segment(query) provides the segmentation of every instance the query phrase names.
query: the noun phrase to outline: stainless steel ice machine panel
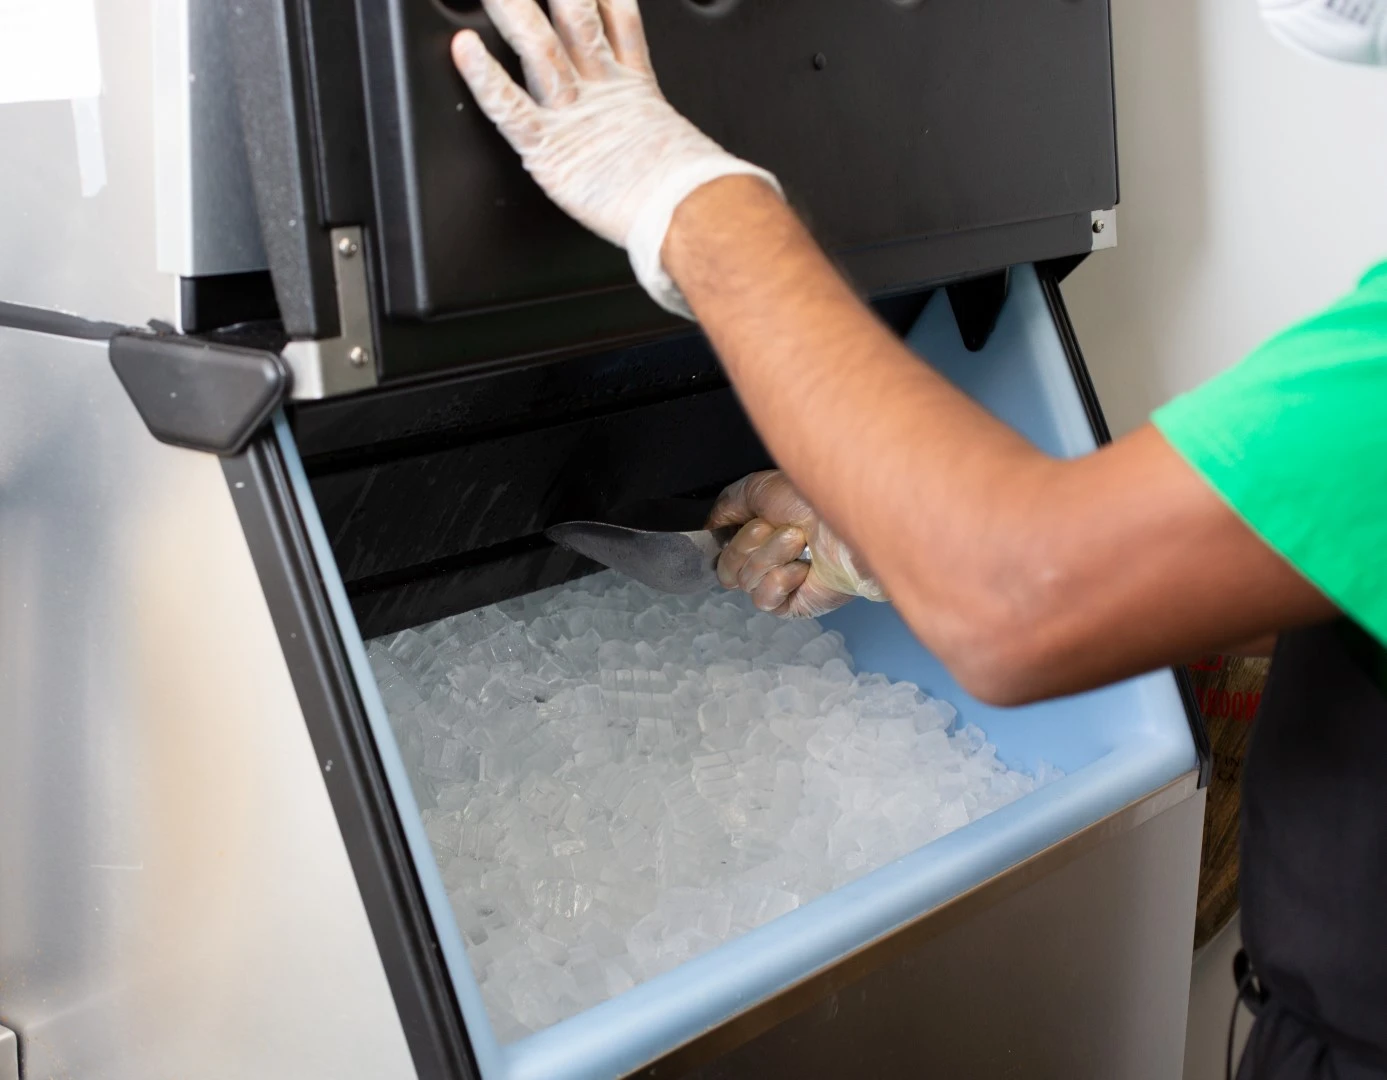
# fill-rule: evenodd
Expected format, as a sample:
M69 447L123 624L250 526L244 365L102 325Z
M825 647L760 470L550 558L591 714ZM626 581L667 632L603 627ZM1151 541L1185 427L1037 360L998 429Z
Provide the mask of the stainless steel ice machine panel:
M0 327L0 612L0 1020L18 1036L24 1077L284 1076L371 1080L412 1071L407 1042L284 658L221 467L214 456L164 446L150 437L109 363L107 342L71 336L82 327L54 320L51 334Z
M866 293L881 295L1037 261L1083 254L1108 238L1094 232L1094 214L1110 211L1119 199L1107 0L948 0L921 4L882 0L665 0L643 8L655 62L669 100L733 151L774 170L808 223ZM342 229L362 229L375 328L369 368L383 382L540 353L591 351L670 332L679 326L636 288L622 253L576 226L545 198L474 104L448 58L448 42L459 27L475 27L503 57L504 49L478 4L414 0L243 0L230 9L229 28L258 204L285 328L295 340L339 339L351 310L340 305Z

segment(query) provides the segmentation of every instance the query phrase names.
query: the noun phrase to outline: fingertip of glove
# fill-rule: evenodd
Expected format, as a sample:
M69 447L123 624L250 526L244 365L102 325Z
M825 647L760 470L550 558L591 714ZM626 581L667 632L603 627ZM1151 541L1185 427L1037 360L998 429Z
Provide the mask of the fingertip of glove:
M478 34L474 30L466 29L460 31L453 36L451 43L451 52L455 63L461 70L467 66L476 64L480 57L480 53L485 48Z

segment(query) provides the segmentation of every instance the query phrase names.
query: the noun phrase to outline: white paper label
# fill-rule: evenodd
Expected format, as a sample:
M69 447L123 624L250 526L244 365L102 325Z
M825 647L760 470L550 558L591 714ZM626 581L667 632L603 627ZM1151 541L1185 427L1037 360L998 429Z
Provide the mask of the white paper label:
M94 0L0 0L0 105L8 103L97 98L101 91L101 73Z

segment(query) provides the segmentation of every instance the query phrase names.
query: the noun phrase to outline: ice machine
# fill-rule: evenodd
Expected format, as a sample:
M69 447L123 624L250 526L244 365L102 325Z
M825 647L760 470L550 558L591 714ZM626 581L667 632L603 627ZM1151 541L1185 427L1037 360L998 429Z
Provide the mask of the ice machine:
M620 253L587 235L548 204L475 108L448 61L448 38L465 26L499 42L471 0L100 0L22 25L30 54L50 57L59 37L96 42L77 68L9 80L0 120L8 156L0 178L0 636L0 1054L15 1045L18 1075L422 1077L513 1080L784 1075L1176 1077L1181 1068L1208 745L1181 672L1169 671L1032 709L993 710L967 696L887 607L858 602L823 621L824 639L885 686L908 682L958 709L939 740L979 728L1007 774L1050 779L950 832L547 1021L514 1025L482 991L491 958L454 909L455 867L440 855L435 797L393 709L381 649L469 613L538 612L541 597L581 590L597 568L545 541L546 527L655 498L702 500L770 460L698 330L659 311L636 287ZM982 404L1052 454L1086 454L1109 437L1061 293L1069 270L1116 239L1118 191L1108 3L1099 0L648 0L643 6L657 70L669 99L732 150L776 171L796 207L888 326ZM454 796L488 774L457 771Z

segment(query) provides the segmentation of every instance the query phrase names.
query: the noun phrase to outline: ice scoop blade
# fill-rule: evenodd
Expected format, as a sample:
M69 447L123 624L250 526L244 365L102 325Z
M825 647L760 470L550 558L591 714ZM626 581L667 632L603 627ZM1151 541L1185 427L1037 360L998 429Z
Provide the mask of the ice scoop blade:
M579 521L556 525L546 531L546 536L557 544L628 576L658 591L673 594L689 594L708 589L717 583L716 563L725 544L735 530L672 532L642 530L599 522Z

